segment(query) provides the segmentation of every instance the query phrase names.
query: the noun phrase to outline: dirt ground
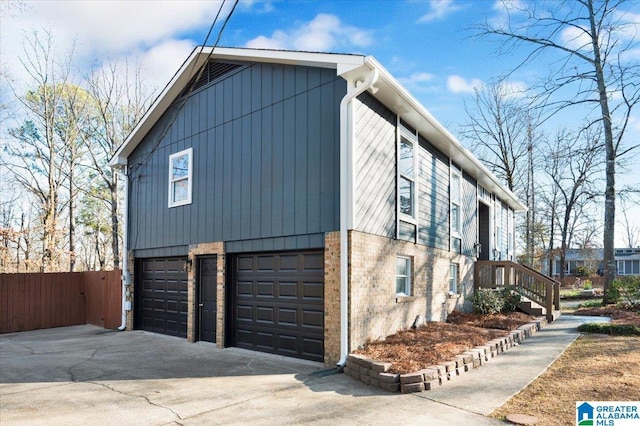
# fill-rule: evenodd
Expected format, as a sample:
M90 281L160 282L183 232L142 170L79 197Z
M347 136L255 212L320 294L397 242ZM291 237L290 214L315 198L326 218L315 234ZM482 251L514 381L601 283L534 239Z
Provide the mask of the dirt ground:
M451 360L455 356L472 348L483 344L495 338L508 335L508 331L512 330L531 321L534 317L518 312L507 314L483 315L477 315L454 312L449 317L447 323L431 322L415 329L405 330L388 337L383 341L368 343L363 349L356 352L378 361L388 362L392 363L391 372L398 373L414 372L432 365Z

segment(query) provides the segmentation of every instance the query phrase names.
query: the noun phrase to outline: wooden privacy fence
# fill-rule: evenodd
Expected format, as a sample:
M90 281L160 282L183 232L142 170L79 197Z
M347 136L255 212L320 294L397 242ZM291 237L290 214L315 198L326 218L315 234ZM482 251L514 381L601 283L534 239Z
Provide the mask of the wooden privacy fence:
M104 271L49 273L0 274L0 333L6 333L75 325L90 324L112 329L121 325L121 270Z

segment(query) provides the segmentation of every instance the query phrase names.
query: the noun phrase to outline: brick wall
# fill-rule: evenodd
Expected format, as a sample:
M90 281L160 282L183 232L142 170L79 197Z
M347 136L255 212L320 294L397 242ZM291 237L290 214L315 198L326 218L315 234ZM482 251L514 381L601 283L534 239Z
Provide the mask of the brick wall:
M465 299L473 289L473 259L445 251L421 245L354 231L349 231L349 268L350 286L349 290L350 306L349 318L350 326L349 352L370 341L381 339L400 330L409 328L416 322L420 324L426 321L445 321L448 313L456 307L463 308ZM413 276L411 297L396 297L395 287L396 255L412 257ZM449 296L449 267L451 262L459 263L460 272L460 296Z
M324 265L324 332L324 361L326 366L334 365L339 361L340 355L340 232L330 232L325 234Z
M134 304L135 272L135 259L133 251L129 251L127 257L128 261L128 265L129 279L130 285L127 292L127 301L131 301L131 309L127 313L126 330L133 330L134 326Z

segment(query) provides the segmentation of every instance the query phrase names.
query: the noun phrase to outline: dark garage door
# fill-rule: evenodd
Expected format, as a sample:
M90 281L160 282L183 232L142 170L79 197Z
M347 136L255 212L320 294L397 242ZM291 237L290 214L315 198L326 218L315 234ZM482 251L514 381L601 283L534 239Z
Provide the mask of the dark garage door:
M233 269L231 302L232 320L230 325L231 344L239 347L323 362L324 344L323 320L324 316L324 265L323 252L295 252L293 253L268 253L235 255L232 260Z
M135 283L135 298L134 327L138 329L175 336L187 337L187 274L185 270L186 258L158 258L154 259L137 259L137 275Z

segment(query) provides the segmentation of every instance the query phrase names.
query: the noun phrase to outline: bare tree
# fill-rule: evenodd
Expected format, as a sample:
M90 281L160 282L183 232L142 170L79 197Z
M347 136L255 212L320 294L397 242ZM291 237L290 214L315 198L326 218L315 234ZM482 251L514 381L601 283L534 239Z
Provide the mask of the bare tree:
M628 212L632 205L638 205L638 203L633 203L633 201L625 197L621 197L621 207L622 217L621 224L623 228L624 232L625 243L626 247L640 247L640 226L634 226L632 222L629 219Z
M537 119L529 108L529 103L522 92L514 92L506 81L499 81L475 89L474 108L465 107L469 120L463 127L462 136L469 141L471 149L492 172L502 179L510 190L526 199L528 208L523 228L527 256L523 259L526 264L533 265L534 254L533 227L535 220L535 197L534 160L536 156L534 149L540 137L537 131Z
M97 69L88 79L89 90L93 96L96 107L96 114L93 122L93 126L89 133L85 135L91 161L91 167L97 179L98 185L107 189L94 191L89 195L97 197L108 205L111 213L111 243L114 267L118 269L120 260L119 241L119 229L118 174L106 165L108 161L142 117L153 99L153 91L147 91L143 84L139 65L130 70L128 63L122 65L112 62L108 66ZM94 229L101 228L94 224Z
M64 208L63 191L66 180L74 178L69 173L70 158L69 141L75 138L78 123L77 112L69 110L70 100L78 91L77 87L70 84L73 50L63 56L64 61L60 62L56 56L52 37L50 33L40 34L34 33L32 37L24 39L25 56L20 59L31 80L32 90L28 90L24 96L15 96L24 108L25 118L20 126L9 130L10 140L5 147L6 157L2 161L17 183L27 190L38 202L40 209L42 251L40 270L51 271L59 268L62 255L62 236L64 232L60 225L61 214Z
M471 149L496 176L503 180L508 188L513 192L521 188L523 172L526 166L522 164L527 160L527 131L526 106L520 99L511 96L505 83L501 81L475 89L474 108L464 107L470 120L463 127L462 136L469 140Z
M637 26L631 14L626 13L624 0L577 0L561 2L530 2L523 6L521 2L502 2L509 17L508 22L488 21L480 28L481 35L496 37L504 42L502 52L514 53L516 47L530 47L528 55L524 58L519 67L529 63L544 53L549 53L552 58L552 71L547 80L539 88L544 101L544 108L551 114L563 109L579 106L597 108L588 126L597 126L601 128L604 136L606 172L606 182L604 194L604 303L609 302L608 289L615 277L616 265L614 254L616 179L616 163L623 155L636 148L637 144L625 144L624 135L629 123L630 114L640 99L639 65L630 52L638 46L636 38Z
M549 148L546 172L553 186L553 192L558 194L559 203L555 219L560 232L560 245L559 252L561 265L565 264L566 249L571 246L572 239L577 230L589 225L586 214L589 204L593 203L597 194L596 185L600 164L598 160L602 146L601 142L596 133L592 131L582 132L583 143L579 142L580 137L562 129L557 134L554 143ZM565 268L561 267L560 280L563 281L565 273Z

